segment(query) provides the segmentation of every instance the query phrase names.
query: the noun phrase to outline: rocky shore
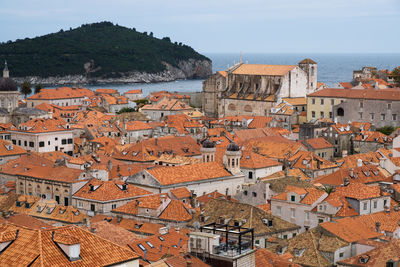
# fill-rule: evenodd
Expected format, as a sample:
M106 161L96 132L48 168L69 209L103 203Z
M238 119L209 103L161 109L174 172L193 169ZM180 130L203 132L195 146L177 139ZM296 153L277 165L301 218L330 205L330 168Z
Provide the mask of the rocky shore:
M53 85L78 85L100 83L104 84L111 83L146 83L167 82L182 79L198 79L205 78L212 74L212 65L211 61L205 60L200 60L190 59L188 60L179 62L178 67L175 67L165 62L166 69L162 72L156 73L148 73L135 71L123 73L118 73L117 75L108 75L110 77L91 77L90 75L73 75L50 77L45 78L36 76L20 77L13 77L13 80L19 84L22 84L25 80L32 84Z

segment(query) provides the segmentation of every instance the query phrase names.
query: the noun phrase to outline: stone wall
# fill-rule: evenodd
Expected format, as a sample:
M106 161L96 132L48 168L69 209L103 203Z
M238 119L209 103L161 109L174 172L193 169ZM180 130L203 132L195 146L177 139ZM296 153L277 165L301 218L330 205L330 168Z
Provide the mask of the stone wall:
M333 114L338 123L347 123L350 121L358 121L369 122L378 128L386 126L392 126L396 127L399 126L400 120L400 100L393 101L389 100L380 100L358 99L347 99L346 101L333 107ZM343 116L339 116L338 112L339 108L343 110Z

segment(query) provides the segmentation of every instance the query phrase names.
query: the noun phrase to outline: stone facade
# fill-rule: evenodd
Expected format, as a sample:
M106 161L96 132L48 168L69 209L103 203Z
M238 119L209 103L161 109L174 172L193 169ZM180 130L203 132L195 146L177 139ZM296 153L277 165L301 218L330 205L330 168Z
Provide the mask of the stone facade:
M396 101L394 100L363 99L347 99L347 100L333 107L334 119L339 123L347 123L350 121L360 121L369 122L378 128L386 126L391 126L398 127L400 120L400 99Z
M203 83L203 110L207 116L213 116L218 115L218 117L241 115L268 116L271 108L276 104L281 102L282 98L289 97L304 97L315 90L317 85L317 63L309 59L305 59L297 65L266 65L246 64L240 63L232 67L225 72L218 72L212 76Z
M206 116L214 117L218 117L218 108L219 106L218 101L221 97L221 93L226 87L226 72L217 72L211 76L203 82L202 101L202 106Z

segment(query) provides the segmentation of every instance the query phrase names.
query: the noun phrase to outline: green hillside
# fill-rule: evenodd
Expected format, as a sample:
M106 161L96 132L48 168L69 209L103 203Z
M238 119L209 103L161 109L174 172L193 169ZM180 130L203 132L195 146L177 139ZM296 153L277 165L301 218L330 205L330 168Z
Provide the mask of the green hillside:
M84 64L93 60L94 64L91 68L90 77L119 77L121 73L135 70L153 73L162 71L166 68L161 62L167 62L174 66L181 60L185 60L190 58L210 60L197 52L189 46L171 42L168 37L161 39L154 38L152 33L140 33L135 30L113 24L109 22L100 22L102 23L87 24L77 28L50 34L30 39L18 40L0 44L0 62L7 60L12 77L37 76L45 77L54 76L62 76L74 74L86 74Z

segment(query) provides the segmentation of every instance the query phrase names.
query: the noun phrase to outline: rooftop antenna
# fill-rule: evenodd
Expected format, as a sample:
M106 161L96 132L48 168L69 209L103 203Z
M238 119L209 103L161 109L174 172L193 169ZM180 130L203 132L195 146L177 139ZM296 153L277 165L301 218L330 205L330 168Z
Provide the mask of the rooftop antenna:
M239 63L242 63L242 52L240 52L240 59Z

